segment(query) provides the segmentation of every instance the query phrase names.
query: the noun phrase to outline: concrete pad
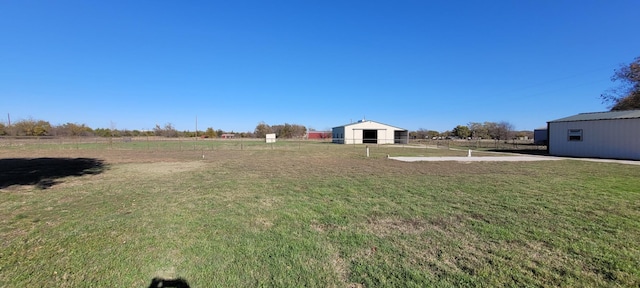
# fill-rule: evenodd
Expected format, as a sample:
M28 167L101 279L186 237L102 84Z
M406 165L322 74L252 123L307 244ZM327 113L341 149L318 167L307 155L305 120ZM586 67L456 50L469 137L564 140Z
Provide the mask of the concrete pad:
M389 159L407 162L430 161L447 161L470 162L513 162L536 161L547 161L562 160L562 158L542 156L497 156L475 157L409 157L400 156L396 157L389 157Z
M549 156L539 156L521 155L519 156L499 156L457 157L408 157L404 156L392 157L388 157L389 159L407 162L432 161L436 162L439 161L475 162L516 162L539 161L575 160L582 161L613 163L632 165L640 165L640 161L628 160L605 159L583 158L573 158Z

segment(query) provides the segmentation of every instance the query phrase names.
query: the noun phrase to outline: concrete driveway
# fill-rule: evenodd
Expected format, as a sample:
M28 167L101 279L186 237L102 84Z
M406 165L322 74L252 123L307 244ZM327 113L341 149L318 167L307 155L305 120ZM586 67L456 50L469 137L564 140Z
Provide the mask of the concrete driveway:
M489 156L481 157L483 156L475 157L476 156L468 157L408 157L404 156L392 157L388 157L389 159L407 162L432 161L446 161L469 162L517 162L540 161L574 160L597 162L615 163L633 165L640 165L640 161L626 160L604 159L582 158L572 158L549 156L547 156L517 155L519 156Z

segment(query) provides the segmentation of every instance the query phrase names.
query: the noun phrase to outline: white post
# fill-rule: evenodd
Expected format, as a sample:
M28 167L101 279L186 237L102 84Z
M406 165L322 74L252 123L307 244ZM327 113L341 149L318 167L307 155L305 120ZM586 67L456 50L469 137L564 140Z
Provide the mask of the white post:
M370 153L369 152L369 148L370 147L366 146L366 157L369 157Z
M467 157L471 157L471 148L470 150L469 148Z

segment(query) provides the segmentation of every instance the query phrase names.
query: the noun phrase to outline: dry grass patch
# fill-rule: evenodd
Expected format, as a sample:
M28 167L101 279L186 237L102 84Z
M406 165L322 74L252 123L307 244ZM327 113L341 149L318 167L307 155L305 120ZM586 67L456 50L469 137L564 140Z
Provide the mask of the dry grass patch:
M369 219L367 225L367 230L371 233L376 235L380 237L385 237L400 234L414 234L412 235L420 234L429 228L429 224L420 219L403 219L383 218L378 219Z
M201 169L207 165L203 162L193 161L191 162L172 162L150 163L134 163L119 165L118 168L122 170L121 174L126 175L130 173L134 177L159 176L165 176L169 174L188 172Z
M260 230L266 230L270 228L274 225L272 220L269 219L265 217L257 217L254 221L254 226L258 228Z
M317 232L323 233L332 231L343 230L345 229L345 227L330 223L319 223L314 221L309 225L311 229Z

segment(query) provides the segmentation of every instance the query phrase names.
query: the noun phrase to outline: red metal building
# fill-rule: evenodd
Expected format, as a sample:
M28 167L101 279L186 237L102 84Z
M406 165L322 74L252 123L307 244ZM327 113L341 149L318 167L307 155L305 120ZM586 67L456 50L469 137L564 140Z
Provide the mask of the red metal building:
M332 139L332 132L330 131L308 131L307 134L306 138L310 140L315 140Z

